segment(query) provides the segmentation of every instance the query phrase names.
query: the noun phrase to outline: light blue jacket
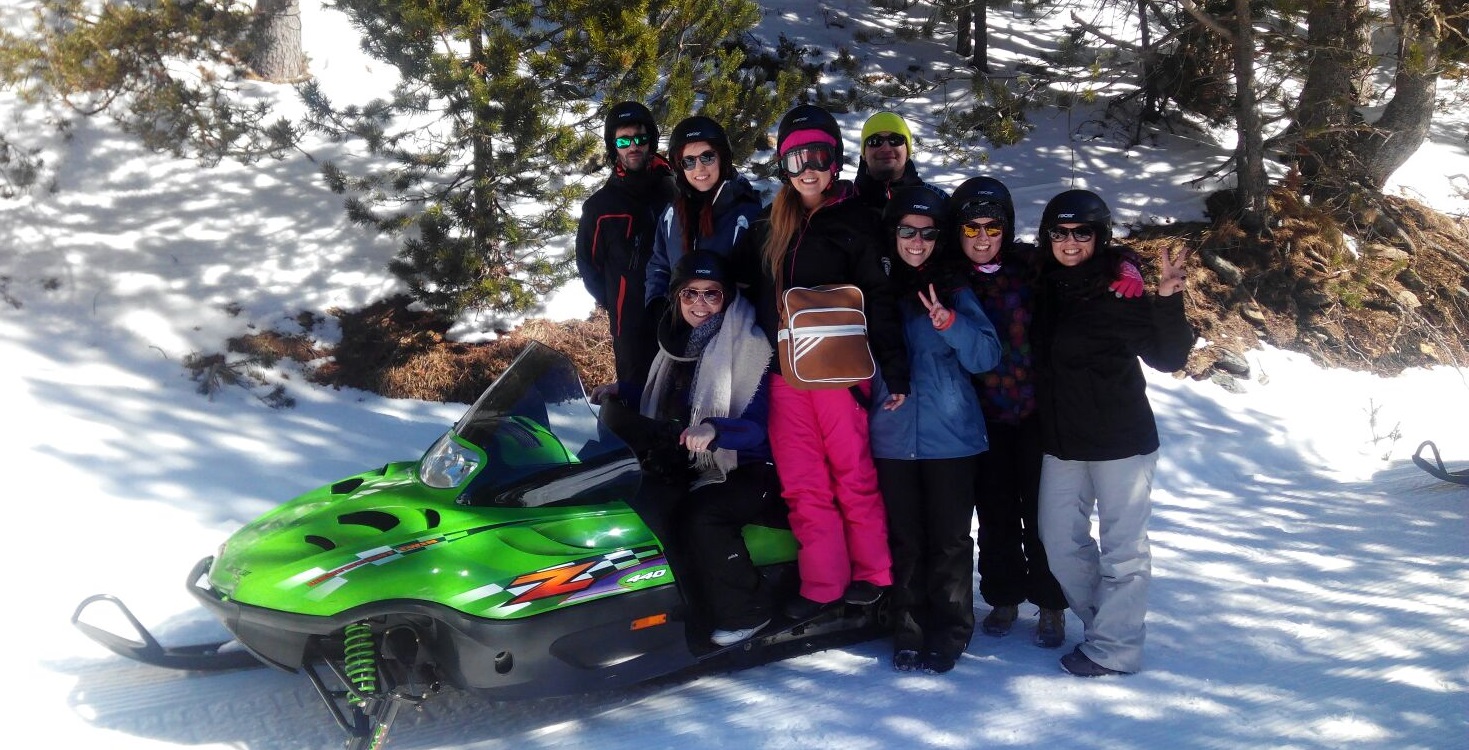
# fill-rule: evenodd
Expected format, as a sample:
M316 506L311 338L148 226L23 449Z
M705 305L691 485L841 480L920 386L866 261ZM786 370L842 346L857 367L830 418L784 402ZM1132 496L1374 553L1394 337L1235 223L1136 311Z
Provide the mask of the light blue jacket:
M1001 347L996 332L970 288L956 289L949 304L956 319L946 330L934 330L927 310L916 300L900 299L901 317L910 360L911 391L903 405L892 412L880 408L889 395L881 377L873 379L874 390L870 415L870 432L873 455L877 458L913 460L957 458L981 453L989 448L984 421L970 375L988 371L1000 363Z

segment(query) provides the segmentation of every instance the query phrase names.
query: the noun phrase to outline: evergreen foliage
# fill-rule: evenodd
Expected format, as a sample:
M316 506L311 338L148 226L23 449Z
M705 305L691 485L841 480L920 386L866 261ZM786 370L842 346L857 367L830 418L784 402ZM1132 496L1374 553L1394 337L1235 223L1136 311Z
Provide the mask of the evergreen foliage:
M84 0L38 0L31 22L19 29L0 31L0 86L14 89L28 103L61 103L66 110L85 116L106 113L151 149L212 164L226 157L248 162L267 156L279 156L295 143L295 132L286 121L270 122L267 104L247 101L235 84L244 73L241 62L251 52L253 15L250 8L235 0L160 0L144 3L91 3Z
M322 168L331 188L349 195L346 208L353 222L406 237L390 269L406 283L415 299L451 317L471 308L512 315L531 308L576 273L571 251L548 249L548 241L574 231L572 211L585 190L572 176L606 167L600 106L630 99L647 102L666 127L697 110L726 124L738 160L751 152L755 135L768 129L800 85L795 74L783 70L771 78L755 68L746 68L738 39L759 20L754 2L706 0L600 2L589 0L338 0L335 4L362 33L364 50L396 68L401 78L390 99L337 108L314 84L301 87L309 110L307 126L338 138L359 138L373 158L348 168L332 163Z

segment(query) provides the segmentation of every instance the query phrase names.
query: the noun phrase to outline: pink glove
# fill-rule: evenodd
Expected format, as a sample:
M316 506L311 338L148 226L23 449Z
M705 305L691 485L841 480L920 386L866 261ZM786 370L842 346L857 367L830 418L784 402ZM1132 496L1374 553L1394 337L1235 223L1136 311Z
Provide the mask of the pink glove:
M1134 298L1142 296L1145 290L1144 281L1136 265L1129 259L1123 259L1118 264L1118 278L1108 287L1119 298Z

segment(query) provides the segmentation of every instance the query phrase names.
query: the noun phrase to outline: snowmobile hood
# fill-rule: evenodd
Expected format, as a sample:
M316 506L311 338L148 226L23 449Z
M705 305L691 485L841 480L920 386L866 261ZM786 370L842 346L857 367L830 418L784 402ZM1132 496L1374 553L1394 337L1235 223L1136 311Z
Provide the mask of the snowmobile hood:
M453 494L425 487L413 479L413 464L387 466L380 476L360 476L308 493L239 530L222 548L210 572L210 584L222 595L241 603L300 614L331 615L362 605L394 599L432 601L481 617L517 617L615 590L572 588L576 574L529 597L516 592L525 576L565 566L566 571L591 572L598 559L634 548L627 561L662 560L661 547L639 517L622 503L541 508L531 514L523 509L475 508L453 503ZM361 479L355 490L343 496L336 489ZM562 593L584 596L549 598L545 595ZM556 574L546 574L542 583L555 583Z
M448 606L478 617L519 617L578 601L671 582L658 540L625 501L636 492L642 474L627 445L600 428L570 361L546 348L531 347L419 461L393 463L303 494L246 525L223 545L209 571L209 585L221 596L241 604L305 615L333 615L360 606L394 600L413 600ZM661 567L665 574L638 578L636 571Z

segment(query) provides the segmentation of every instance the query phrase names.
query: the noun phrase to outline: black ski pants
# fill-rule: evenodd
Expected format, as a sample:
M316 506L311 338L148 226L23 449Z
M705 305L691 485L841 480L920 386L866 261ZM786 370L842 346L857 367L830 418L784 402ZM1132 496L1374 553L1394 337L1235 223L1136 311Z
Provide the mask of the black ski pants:
M967 646L974 631L973 592L974 544L970 534L973 513L974 457L912 460L876 459L876 465L887 514L889 543L892 551L894 582L890 593L895 613L895 650L931 651L956 659Z
M693 566L698 598L704 602L716 628L733 630L757 626L770 618L773 604L743 539L742 530L745 525L770 516L773 510L783 507L773 463L741 465L729 473L725 482L703 486L690 492L684 500L679 514L682 528L682 546Z
M1045 609L1065 609L1067 605L1062 589L1050 570L1047 557L1039 536L1038 503L1042 455L1039 420L1033 414L1017 424L986 423L990 448L976 457L974 499L979 522L977 570L980 576L980 595L991 607L1020 605L1025 600Z

